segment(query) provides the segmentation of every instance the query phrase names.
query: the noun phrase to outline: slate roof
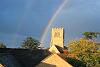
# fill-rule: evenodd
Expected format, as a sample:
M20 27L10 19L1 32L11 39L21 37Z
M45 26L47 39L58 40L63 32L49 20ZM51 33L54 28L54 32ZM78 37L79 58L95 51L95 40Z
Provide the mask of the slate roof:
M39 63L50 54L47 50L37 49L31 50L33 49L24 49L16 48L18 49L14 48L0 48L0 63L4 65L6 67L34 67Z

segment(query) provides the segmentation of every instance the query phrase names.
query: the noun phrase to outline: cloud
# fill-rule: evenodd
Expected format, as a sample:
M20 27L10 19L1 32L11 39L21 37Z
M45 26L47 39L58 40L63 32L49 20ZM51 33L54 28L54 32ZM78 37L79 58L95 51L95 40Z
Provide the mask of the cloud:
M10 1L6 0L1 0L0 3L0 32L2 36L0 36L0 40L7 40L4 42L7 42L11 47L14 43L12 43L12 42L16 41L15 43L18 43L19 43L20 38L21 40L28 36L32 36L38 39L40 38L43 32L45 27L48 23L48 22L52 16L55 11L61 3L63 1L59 0L8 0Z
M0 31L6 33L16 33L17 27L19 25L22 23L24 27L20 27L23 29L23 28L26 29L27 32L27 28L29 28L28 31L30 28L30 26L35 30L36 27L38 30L42 28L42 24L44 26L47 24L53 13L56 9L60 3L62 1L58 0L60 1L54 0L55 1L47 0L49 1L45 0L46 1L38 0L33 0L35 1L31 0L26 1L28 0L16 0L18 1L14 0L9 0L4 1L0 1L0 7L1 5L0 10L0 24L1 22L0 27ZM40 28L38 27L36 26L40 26ZM51 8L54 7L56 8ZM56 1L56 5L55 3ZM31 30L32 32L32 29Z

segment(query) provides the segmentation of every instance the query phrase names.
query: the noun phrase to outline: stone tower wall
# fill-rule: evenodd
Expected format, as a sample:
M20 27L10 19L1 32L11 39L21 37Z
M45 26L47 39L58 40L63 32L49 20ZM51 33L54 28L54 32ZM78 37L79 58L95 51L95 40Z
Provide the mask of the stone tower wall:
M52 32L51 35L52 33L51 38L51 46L54 45L56 45L63 48L64 46L64 29L62 28L52 28Z

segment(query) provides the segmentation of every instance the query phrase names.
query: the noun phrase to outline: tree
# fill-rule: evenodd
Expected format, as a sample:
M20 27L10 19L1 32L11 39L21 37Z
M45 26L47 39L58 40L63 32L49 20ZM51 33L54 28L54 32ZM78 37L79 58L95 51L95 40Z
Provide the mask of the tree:
M7 46L2 43L0 43L0 48L7 48L5 47Z
M66 61L74 67L86 67L86 63L85 65L84 62L81 61L73 58L68 57L64 59L66 60Z
M84 62L87 66L88 67L92 67L99 63L98 59L100 54L100 53L97 52L99 48L98 45L99 44L95 41L92 41L87 39L83 39L83 38L79 40L74 40L69 43L68 47L70 54L74 54L79 60Z
M100 34L99 32L85 32L83 33L84 37L84 38L89 39L97 38L98 34L99 36Z
M38 47L40 44L40 42L38 40L34 39L31 37L27 37L26 40L24 40L23 44L20 46L23 48L34 49L38 49Z

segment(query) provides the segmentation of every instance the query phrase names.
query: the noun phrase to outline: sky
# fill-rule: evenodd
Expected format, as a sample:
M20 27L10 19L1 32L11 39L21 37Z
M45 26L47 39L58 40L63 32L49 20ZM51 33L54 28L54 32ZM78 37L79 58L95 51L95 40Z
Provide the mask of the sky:
M44 31L44 30L48 24L48 23L55 13L64 0L0 0L0 42L6 43L7 47L13 48L20 47L20 46L25 38L29 36L31 36L36 39L39 40L40 40ZM65 46L68 41L69 41L73 39L80 39L78 38L82 37L82 33L88 31L96 32L100 32L100 0L68 0L68 1L61 11L60 12L56 18L53 22L51 28L55 27L63 27L65 31ZM44 43L44 47L48 47L50 42L51 29L47 32Z

